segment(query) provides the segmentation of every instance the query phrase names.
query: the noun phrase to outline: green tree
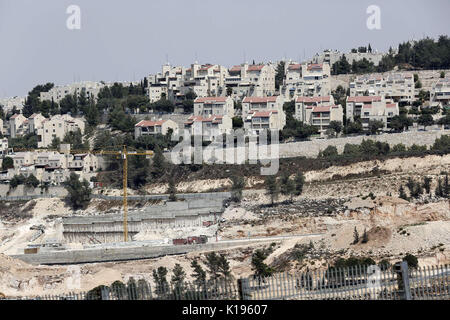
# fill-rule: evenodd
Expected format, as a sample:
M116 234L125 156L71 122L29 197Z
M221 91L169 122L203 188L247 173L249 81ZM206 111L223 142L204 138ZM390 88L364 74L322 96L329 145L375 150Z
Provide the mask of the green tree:
M168 292L169 284L168 286L167 275L168 271L166 267L161 266L157 268L159 269L153 270L153 277L155 285L155 291L157 295L161 296L167 294Z
M445 78L445 72L443 71L441 71L440 76L440 78Z
M430 126L434 124L434 122L433 118L431 114L423 114L419 117L418 122L418 124L424 126L424 128L425 130L427 126Z
M231 275L231 271L229 262L225 256L226 255L220 254L218 257L218 267L219 265L218 271L220 275L224 278L229 278Z
M368 238L367 232L365 228L363 234L362 238L362 242L361 240L362 243L367 243L369 239Z
M338 152L336 147L331 145L329 146L328 146L323 150L319 152L319 157L324 158L334 157L338 156Z
M31 174L25 179L25 183L24 183L27 188L37 188L40 183L38 179L32 174Z
M210 275L210 279L214 281L214 280L218 280L220 276L220 257L215 252L211 252L206 254L206 266Z
M286 196L288 195L290 196L290 200L292 203L292 198L294 194L295 190L295 186L294 181L290 179L290 177L288 173L284 173L281 178L280 185L281 183L281 193Z
M243 189L245 186L245 180L243 176L239 175L233 175L231 178L232 183L231 190L231 200L235 202L241 202L242 197Z
M166 160L160 147L156 146L154 150L154 154L152 164L152 172L154 176L158 177L162 176L166 168L167 164L166 165Z
M2 162L2 170L5 171L9 169L10 168L14 168L14 161L10 156L9 158L8 156L4 158Z
M409 268L416 269L418 268L418 261L417 257L409 253L407 253L403 259L403 261L406 261L408 265Z
M193 269L193 273L190 275L194 278L193 282L198 286L201 286L205 284L206 278L206 273L198 262L197 259L194 259L191 263L191 268Z
M170 201L176 201L177 199L176 195L177 191L175 181L173 177L172 176L169 180L169 184L168 188L169 198Z
M380 129L384 128L384 123L382 121L378 120L369 120L369 130L371 134L376 134L379 130Z
M294 179L295 189L294 195L298 196L302 194L305 181L305 178L302 172L298 172L300 173L297 173Z
M264 261L267 257L268 257L269 253L267 250L261 249L257 249L252 255L252 256L251 260L252 270L254 270L254 274L256 277L260 277L262 278L267 277L273 274L274 270L274 269L268 266Z
M277 66L276 70L275 79L275 89L278 90L279 90L280 86L283 82L285 75L285 63L284 61L280 61Z
M242 128L243 126L243 121L241 117L240 116L236 116L232 118L233 128L233 129Z
M265 186L267 194L270 196L271 200L271 204L272 206L274 205L274 201L278 198L279 191L279 187L275 176L271 175L267 175L265 179Z
M171 280L171 282L174 288L175 294L179 295L185 290L184 286L184 282L186 277L186 274L180 264L176 263L173 270L172 269L173 274Z
M60 148L61 142L60 138L55 136L52 140L52 141L49 147L54 150L59 150Z
M331 129L333 129L336 134L336 137L341 132L343 127L342 126L342 122L333 120L332 122L331 120L328 127Z
M423 184L423 188L424 188L426 193L429 194L430 194L431 188L431 184L432 178L427 176L425 176L424 179Z
M89 186L89 182L85 179L82 181L79 180L79 176L75 173L72 172L69 177L64 184L65 188L68 192L68 196L66 198L69 203L73 209L82 209L86 208L90 201L91 191Z

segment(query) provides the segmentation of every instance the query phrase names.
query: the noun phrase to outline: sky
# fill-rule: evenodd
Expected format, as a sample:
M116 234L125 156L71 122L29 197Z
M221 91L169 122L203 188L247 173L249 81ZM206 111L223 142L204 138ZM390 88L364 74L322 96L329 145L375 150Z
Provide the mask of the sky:
M162 65L168 61L173 65L189 65L194 62L220 64L229 67L247 61L265 62L283 59L304 60L325 49L335 49L343 51L370 43L372 48L386 52L390 46L397 47L398 43L412 39L420 39L426 36L437 38L440 34L449 35L450 27L450 0L321 0L308 1L290 0L154 0L149 1L137 0L0 0L0 97L25 96L35 85L50 82L61 85L84 80L101 81L122 81L139 80L148 75L160 71ZM366 24L369 14L365 12L369 5L377 5L380 9L380 29L369 30ZM68 30L66 23L70 16L66 11L70 5L77 5L81 11L80 29Z

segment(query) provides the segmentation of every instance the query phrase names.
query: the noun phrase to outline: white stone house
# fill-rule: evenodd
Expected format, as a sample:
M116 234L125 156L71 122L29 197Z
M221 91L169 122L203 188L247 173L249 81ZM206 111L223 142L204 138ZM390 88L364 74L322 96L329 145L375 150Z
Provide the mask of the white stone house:
M173 134L176 134L178 131L178 124L172 120L169 119L165 120L159 120L155 121L149 120L142 120L135 125L135 139L143 135L151 135L160 134L164 135L168 134L169 129L172 129Z
M231 97L201 97L194 100L194 115L206 117L212 115L228 115L231 119L234 115L234 103Z

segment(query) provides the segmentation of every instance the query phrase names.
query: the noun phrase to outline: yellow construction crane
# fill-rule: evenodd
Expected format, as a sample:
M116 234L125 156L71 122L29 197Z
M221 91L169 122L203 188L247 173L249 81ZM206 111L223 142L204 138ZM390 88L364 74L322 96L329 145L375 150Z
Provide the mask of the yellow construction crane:
M127 193L127 180L128 172L127 168L128 164L128 156L131 155L136 156L142 155L149 156L153 156L153 151L137 152L139 151L128 151L126 145L123 145L123 149L119 151L99 150L93 150L95 151L87 150L70 150L70 154L82 154L87 153L105 155L113 155L120 156L123 161L123 225L124 241L127 242L128 240L128 216ZM45 149L41 150L37 149L15 149L21 151L30 151L39 152L58 151L60 150L49 149Z

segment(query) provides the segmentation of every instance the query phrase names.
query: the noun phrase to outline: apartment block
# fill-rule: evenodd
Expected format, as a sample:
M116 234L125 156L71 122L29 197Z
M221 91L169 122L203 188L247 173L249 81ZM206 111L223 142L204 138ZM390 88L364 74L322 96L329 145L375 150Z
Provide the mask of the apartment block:
M317 54L312 58L311 63L327 63L331 66L336 62L340 60L343 54L351 65L355 61L359 61L365 59L372 63L376 66L378 66L384 54L385 53L375 51L369 52L350 52L344 53L336 50L332 50L326 49L321 54Z
M81 119L72 117L66 114L67 115L56 115L42 122L42 127L38 129L36 133L38 137L38 148L45 148L49 146L52 142L55 137L60 138L58 139L63 140L64 136L69 132L80 130L83 135L85 127L85 122Z
M283 126L282 122L281 115L278 110L259 111L251 110L248 114L244 121L244 129L248 130L251 134L258 134L262 131L267 130L282 130Z
M66 95L80 94L84 91L86 97L90 97L91 95L96 99L98 94L102 88L107 85L101 82L100 82L86 81L81 82L69 84L69 85L60 86L56 86L51 89L47 92L40 92L40 101L48 100L52 100L59 103Z
M145 135L152 135L159 134L164 135L168 134L170 128L174 134L178 132L178 124L172 120L168 119L166 120L159 120L155 121L149 120L142 120L135 125L135 138Z
M328 63L314 64L307 64L289 63L286 67L284 84L280 88L280 95L283 95L287 100L300 96L307 96L311 97L316 96L328 96L331 94L330 75L330 66Z
M192 115L184 124L184 129L189 131L190 134L196 136L202 136L204 141L213 141L216 136L228 133L232 130L232 119L227 115L211 115L207 117Z
M198 115L206 117L212 115L228 115L231 119L234 115L234 103L231 97L202 97L194 99L194 115Z
M296 98L295 103L295 112L294 116L297 120L302 121L306 121L306 109L309 107L323 106L327 106L334 105L334 100L333 96L329 95L331 96L307 97L301 96Z
M231 90L232 97L240 100L247 96L270 96L275 94L275 77L276 69L274 65L270 63L266 64L250 65L246 63L234 66L228 70L228 75L225 80L225 86Z
M354 121L356 117L360 118L364 129L368 129L369 121L374 120L378 120L384 122L384 129L387 129L389 123L392 117L399 115L399 108L398 103L394 103L387 101L381 96L355 96L351 97L347 97L346 110L347 121L348 120Z
M305 118L304 123L317 127L320 134L323 135L328 128L331 121L337 121L343 123L343 109L341 105L328 105L312 106L312 105L305 108Z
M357 78L349 84L350 92L350 96L361 96L365 95L376 96L383 96L387 99L391 99L395 102L409 104L411 104L415 99L414 79L412 74L406 73L391 73L384 77L368 75L364 75Z
M21 114L16 114L12 116L11 115L9 122L9 134L11 138L16 138L20 136L24 135L28 133L28 119L24 116Z
M2 106L5 114L12 111L13 110L21 111L23 109L25 102L26 97L20 97L16 96L14 97L4 98L0 99L0 106Z
M442 108L448 108L450 105L450 77L446 77L446 78L439 79L432 87L432 88L430 92L430 101L432 106L438 106Z

